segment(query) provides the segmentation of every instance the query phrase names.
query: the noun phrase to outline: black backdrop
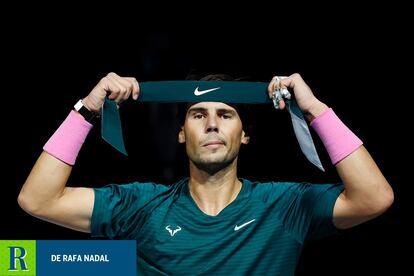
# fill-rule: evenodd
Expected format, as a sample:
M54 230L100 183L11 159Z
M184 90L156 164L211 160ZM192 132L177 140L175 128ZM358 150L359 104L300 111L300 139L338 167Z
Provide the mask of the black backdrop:
M273 75L286 75L299 72L319 98L333 108L340 117L362 140L395 190L395 203L387 213L376 219L347 231L343 235L325 239L309 245L303 253L298 270L298 275L374 274L390 270L397 274L406 265L402 249L411 249L404 226L408 216L408 178L403 177L405 164L410 160L408 139L403 128L405 93L409 93L397 65L408 60L403 43L395 40L384 40L381 26L372 30L369 26L328 30L330 28L308 27L304 24L300 33L285 34L279 39L280 33L258 32L249 30L217 32L148 32L132 37L110 37L117 29L104 29L81 36L69 30L52 31L44 26L11 33L11 48L4 54L7 59L7 87L3 92L5 112L4 116L5 160L1 168L6 177L2 186L3 223L0 228L0 239L90 239L89 235L70 230L33 218L20 209L16 200L19 191L44 144L68 113L75 102L86 95L101 78L111 71L123 76L135 76L139 81L183 79L190 72L195 70L201 73L224 73L259 81L269 81ZM99 124L94 128L81 151L69 182L74 186L100 187L108 183L121 183L150 180L165 183L174 181L187 174L187 162L183 148L175 145L174 106L151 104L129 104L120 109L129 157L122 156L99 138ZM254 131L251 144L242 148L239 176L257 180L309 181L319 183L340 181L318 138L314 135L318 150L327 171L323 174L305 160L294 137L287 113L274 111L271 106L254 106Z

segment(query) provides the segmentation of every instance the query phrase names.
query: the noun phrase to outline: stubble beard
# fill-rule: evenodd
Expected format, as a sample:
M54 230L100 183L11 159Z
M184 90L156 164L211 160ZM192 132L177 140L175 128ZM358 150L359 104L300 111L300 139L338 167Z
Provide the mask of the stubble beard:
M210 175L215 175L215 174L231 165L237 157L237 153L234 153L230 156L225 156L223 159L219 160L212 161L204 160L200 158L196 160L192 159L191 161L198 169L206 172Z

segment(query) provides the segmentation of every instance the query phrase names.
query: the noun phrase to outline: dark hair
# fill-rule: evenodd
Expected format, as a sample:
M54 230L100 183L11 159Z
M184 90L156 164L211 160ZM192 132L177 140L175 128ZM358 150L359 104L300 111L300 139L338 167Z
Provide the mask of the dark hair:
M251 118L250 114L250 107L246 104L227 104L236 109L240 118L242 122L243 128L247 136L250 136L252 132L252 126L250 118ZM226 74L212 74L206 75L202 77L196 74L191 74L187 76L186 80L214 81L235 81L240 80ZM177 116L178 122L182 127L184 124L188 108L194 103L179 103L177 109Z

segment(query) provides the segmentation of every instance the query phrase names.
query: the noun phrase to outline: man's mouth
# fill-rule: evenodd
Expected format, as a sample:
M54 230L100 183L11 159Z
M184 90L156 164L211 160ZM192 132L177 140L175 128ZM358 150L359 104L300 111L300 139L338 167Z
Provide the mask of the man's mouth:
M208 141L201 145L204 147L213 148L215 148L219 147L226 144L223 141L219 140L211 140L209 141Z

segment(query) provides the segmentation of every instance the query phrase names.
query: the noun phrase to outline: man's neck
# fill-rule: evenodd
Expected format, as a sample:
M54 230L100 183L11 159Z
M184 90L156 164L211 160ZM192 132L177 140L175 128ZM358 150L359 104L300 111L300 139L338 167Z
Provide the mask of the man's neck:
M190 162L190 171L189 190L192 197L200 209L206 214L213 216L217 215L227 206L233 201L235 200L241 189L242 184L237 177L237 168L236 166L237 162L234 162L227 167L218 172L213 175L211 175L204 171L200 170Z

